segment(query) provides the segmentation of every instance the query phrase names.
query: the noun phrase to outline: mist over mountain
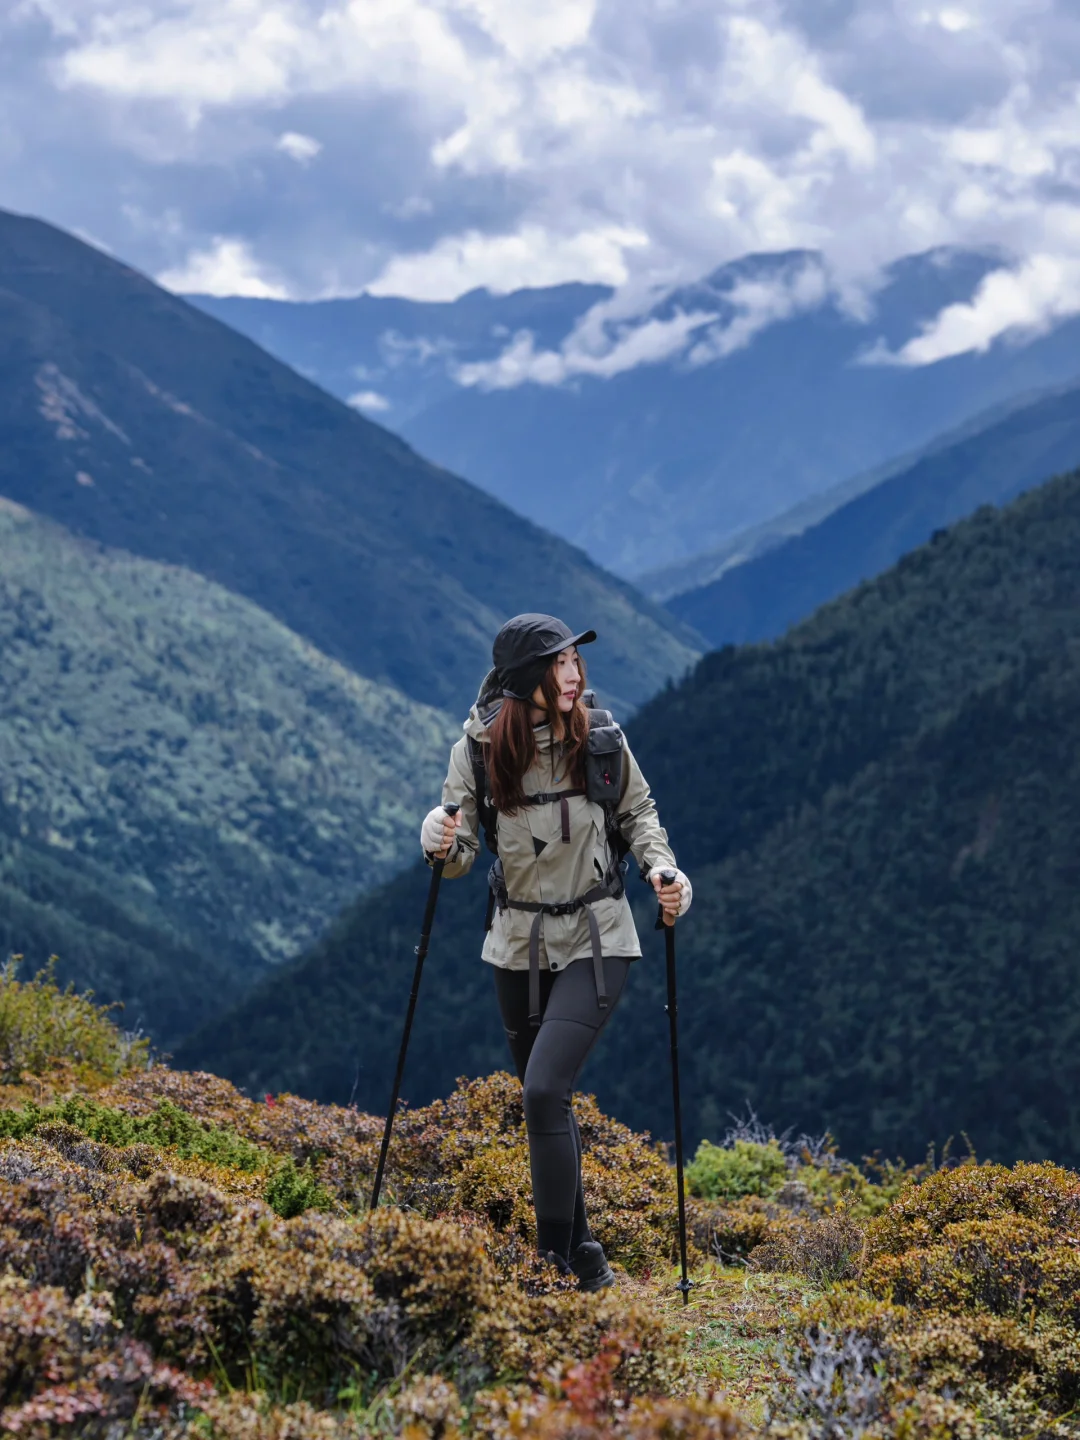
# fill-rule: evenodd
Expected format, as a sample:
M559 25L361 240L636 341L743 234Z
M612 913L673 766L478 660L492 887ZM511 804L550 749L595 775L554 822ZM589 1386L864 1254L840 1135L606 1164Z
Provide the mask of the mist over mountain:
M1080 927L1080 892L1075 884L1080 788L1074 721L1080 698L1080 473L1035 489L1002 512L988 506L815 615L776 644L724 649L706 657L684 683L660 694L629 725L630 738L695 891L694 907L678 929L683 1096L690 1138L717 1133L747 1100L774 1124L833 1130L844 1147L921 1157L929 1143L967 1132L981 1155L1080 1158L1080 1005L1074 937ZM277 973L182 1048L184 1064L214 1064L255 1092L278 1088L384 1106L413 964L411 949L428 879L421 866L353 906L309 956ZM443 885L404 1088L416 1104L444 1091L454 1076L507 1064L489 972L481 960L483 875ZM670 1135L662 945L651 929L656 904L636 879L630 881L646 952L582 1082L634 1123Z
M489 662L491 637L510 613L541 608L596 627L606 638L594 679L623 706L637 705L699 654L699 641L656 605L605 573L564 541L517 516L482 491L419 458L406 444L279 363L253 344L85 243L37 221L0 213L0 492L77 534L144 557L184 566L255 602L331 657L418 700L464 713Z
M256 299L195 297L195 303L235 326L343 398L354 397L431 459L456 469L534 521L553 527L617 573L633 576L695 556L843 481L929 443L935 436L1000 401L1080 376L1080 321L924 366L864 362L871 356L897 352L948 304L967 301L1001 257L965 251L936 251L896 263L865 315L842 309L818 257L810 252L749 256L625 319L600 287L567 286L495 296L481 290L446 305L372 297L305 305ZM663 351L694 317L685 343L666 359Z

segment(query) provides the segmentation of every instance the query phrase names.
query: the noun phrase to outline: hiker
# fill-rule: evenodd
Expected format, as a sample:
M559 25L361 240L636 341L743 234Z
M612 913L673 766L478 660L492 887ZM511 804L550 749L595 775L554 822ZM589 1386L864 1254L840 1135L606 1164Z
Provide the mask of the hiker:
M625 854L631 854L672 922L691 906L691 883L678 869L642 774L611 714L591 706L580 647L597 639L592 629L578 634L553 616L526 613L506 622L493 642L493 666L453 750L440 804L425 817L420 838L429 864L444 859L447 879L467 874L477 857L481 832L497 856L489 876L490 896L482 958L493 966L497 999L513 1060L523 1086L539 1253L563 1273L577 1275L580 1290L597 1291L615 1280L603 1250L588 1230L581 1176L581 1141L571 1097L579 1072L622 993L632 961L642 953L624 886ZM664 886L659 871L676 871L675 882ZM461 808L451 818L442 807L455 802Z

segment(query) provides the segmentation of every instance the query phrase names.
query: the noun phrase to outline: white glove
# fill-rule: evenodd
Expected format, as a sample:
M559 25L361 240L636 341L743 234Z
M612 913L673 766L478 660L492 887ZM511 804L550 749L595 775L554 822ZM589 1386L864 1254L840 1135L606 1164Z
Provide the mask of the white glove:
M443 807L439 805L429 812L422 823L421 836L421 845L426 855L434 855L443 849L446 843L444 827L454 823Z
M676 868L674 883L681 887L680 906L678 913L679 918L685 915L691 906L693 893L691 883L685 873ZM652 868L649 873L648 878L651 883L660 878L662 870L670 868L666 866Z

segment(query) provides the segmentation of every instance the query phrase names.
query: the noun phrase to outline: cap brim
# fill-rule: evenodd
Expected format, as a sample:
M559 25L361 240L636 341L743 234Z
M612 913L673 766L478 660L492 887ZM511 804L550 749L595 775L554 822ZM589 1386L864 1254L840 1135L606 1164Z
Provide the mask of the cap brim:
M588 630L578 635L562 640L556 645L537 653L541 659L559 654L564 650L574 646L594 642L597 638L596 631Z

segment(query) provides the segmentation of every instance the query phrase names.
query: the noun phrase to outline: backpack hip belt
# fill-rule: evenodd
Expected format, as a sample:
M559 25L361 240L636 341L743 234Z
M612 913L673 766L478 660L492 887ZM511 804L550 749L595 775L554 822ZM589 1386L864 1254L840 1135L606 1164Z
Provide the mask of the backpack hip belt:
M489 883L494 903L500 910L511 909L535 914L529 937L529 1024L535 1027L541 1024L540 1001L540 971L539 948L543 920L546 915L565 916L585 910L589 928L593 967L598 1007L603 1010L608 1008L608 1001L599 927L591 906L606 898L619 899L625 890L622 864L617 864L603 881L572 901L560 902L534 902L514 899L508 896L500 865L497 861L489 873Z

